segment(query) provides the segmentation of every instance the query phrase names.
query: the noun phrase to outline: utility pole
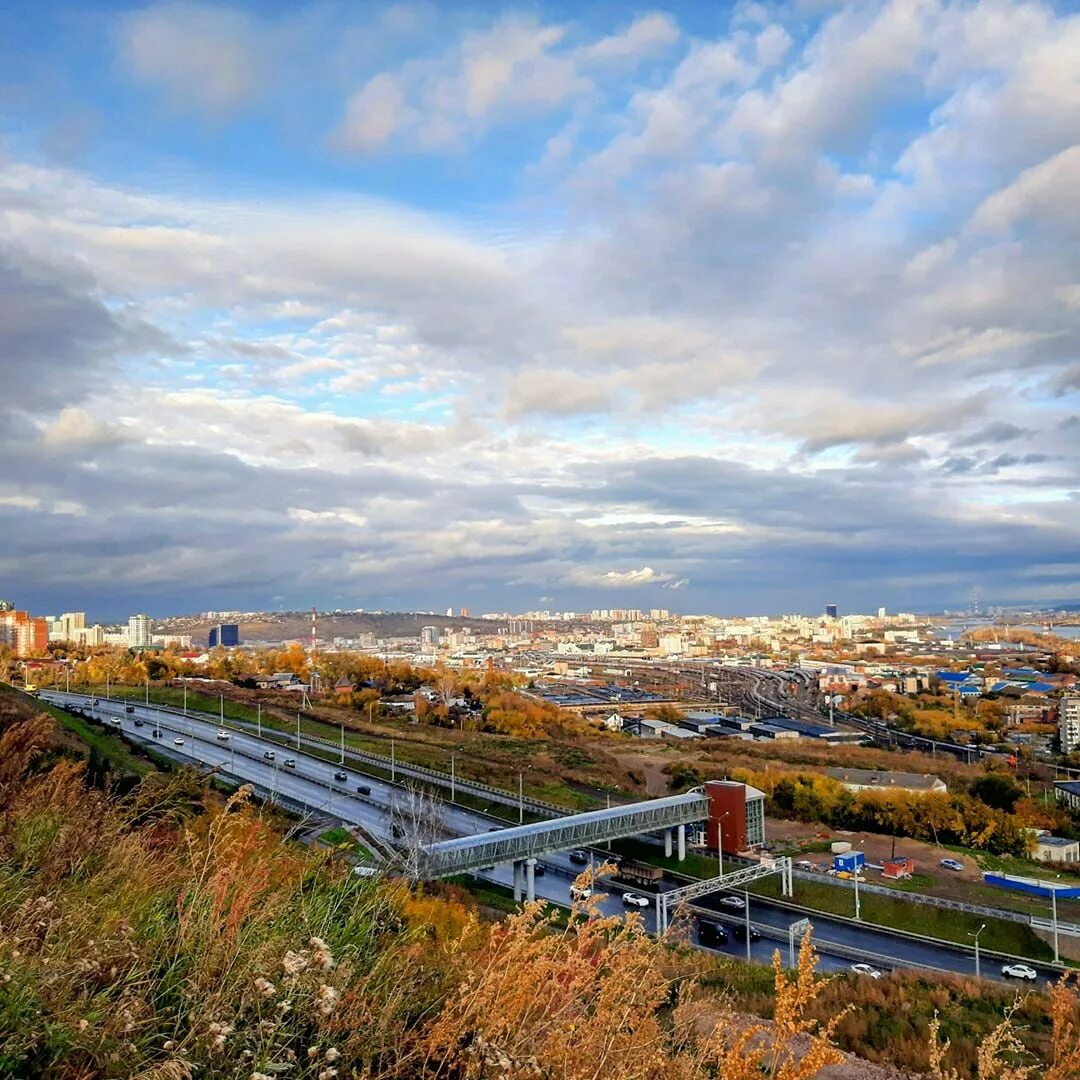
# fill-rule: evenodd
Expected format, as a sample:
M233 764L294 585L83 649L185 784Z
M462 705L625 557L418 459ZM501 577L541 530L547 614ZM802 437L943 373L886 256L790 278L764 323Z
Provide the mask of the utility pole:
M300 712L297 712L297 724L296 747L297 751L301 750L300 749L300 743L301 737L300 730L301 720L301 716Z
M186 677L183 681L183 713L186 718L187 712L187 702L188 686Z
M392 783L396 782L396 767L395 744L395 740L391 737L391 781Z
M854 875L854 886L855 910L854 919L861 921L861 912L859 892L859 877L858 868L857 866Z
M146 705L149 705L149 683L150 685L149 675L147 675L146 679L145 690L146 688L145 697L145 701Z
M1053 936L1054 958L1055 965L1060 962L1059 951L1058 924L1057 920L1056 899L1057 887L1056 883L1052 885L1051 897L1052 903L1052 930Z
M257 704L257 737L261 739L261 702Z
M523 824L523 772L519 770L519 824Z
M341 736L340 753L340 763L345 764L345 730L343 722L340 731Z
M224 704L223 691L220 695L220 720L223 726L224 720Z
M451 802L456 801L456 786L455 763L455 756L452 752L450 761L451 765L450 778L450 786Z

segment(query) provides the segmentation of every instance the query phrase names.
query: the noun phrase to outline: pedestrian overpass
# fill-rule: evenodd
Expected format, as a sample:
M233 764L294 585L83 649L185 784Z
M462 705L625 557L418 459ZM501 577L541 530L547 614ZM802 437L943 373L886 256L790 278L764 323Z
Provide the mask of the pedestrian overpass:
M537 858L571 849L642 834L660 832L664 834L666 854L672 854L672 831L676 831L679 860L685 857L685 825L703 821L709 816L709 801L702 790L696 789L683 794L566 816L552 820L511 827L473 836L459 837L427 845L420 852L420 876L427 880L510 862L514 864L515 893L520 895L523 872L528 900L533 898L533 870Z

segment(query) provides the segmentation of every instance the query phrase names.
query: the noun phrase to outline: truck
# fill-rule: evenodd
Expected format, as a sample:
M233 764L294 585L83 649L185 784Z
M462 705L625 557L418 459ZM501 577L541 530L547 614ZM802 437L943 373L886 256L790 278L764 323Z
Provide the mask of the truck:
M617 874L618 879L641 887L657 889L663 876L663 871L661 867L627 860L620 865Z

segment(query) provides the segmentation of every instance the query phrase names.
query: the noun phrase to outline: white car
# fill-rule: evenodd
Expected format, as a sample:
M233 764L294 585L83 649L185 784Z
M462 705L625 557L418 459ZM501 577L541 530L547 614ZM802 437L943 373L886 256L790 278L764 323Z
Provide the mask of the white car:
M184 744L184 740L178 737L174 739L174 745L181 746Z
M570 896L572 900L578 901L590 898L593 894L593 889L587 886L583 887L579 887L572 885L570 888Z
M1032 968L1023 964L1015 963L1002 966L1002 971L1003 976L1032 981L1036 980L1038 976L1036 971Z
M746 905L744 899L736 896L725 896L719 899L719 903L727 907L740 910L744 909Z
M625 906L641 908L647 908L651 902L644 896L631 892L623 893L622 901Z
M229 733L223 729L218 730L216 738L220 741L227 741L229 738Z
M883 973L866 963L858 963L851 965L850 970L855 973L869 977L873 979L879 979Z
M110 721L112 725L117 726L121 726L122 720L118 717L113 717Z

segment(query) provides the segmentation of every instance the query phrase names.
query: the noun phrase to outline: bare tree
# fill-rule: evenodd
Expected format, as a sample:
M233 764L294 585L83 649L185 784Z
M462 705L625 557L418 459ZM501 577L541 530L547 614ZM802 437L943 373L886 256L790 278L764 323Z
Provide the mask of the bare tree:
M444 807L442 802L425 789L415 784L407 784L399 791L394 793L389 807L391 826L392 842L398 852L398 863L403 873L410 878L418 879L424 876L427 846L446 837L446 830L443 817Z

